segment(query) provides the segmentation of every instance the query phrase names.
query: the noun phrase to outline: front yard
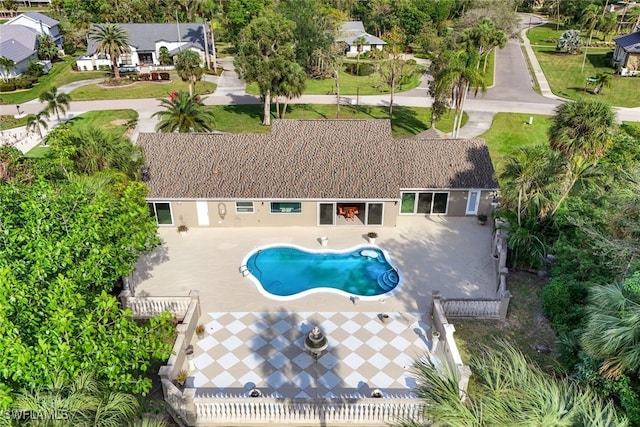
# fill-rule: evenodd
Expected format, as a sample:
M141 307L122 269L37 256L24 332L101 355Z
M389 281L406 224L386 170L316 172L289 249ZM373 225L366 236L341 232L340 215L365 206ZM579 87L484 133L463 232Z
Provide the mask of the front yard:
M110 87L98 84L83 86L73 90L70 94L72 101L77 101L127 99L162 98L166 98L171 91L188 91L188 84L184 82L174 75L171 75L172 81L159 81L155 82L143 81L139 81L129 85L117 87ZM199 81L194 88L194 93L203 95L213 93L216 87L214 83L203 81Z

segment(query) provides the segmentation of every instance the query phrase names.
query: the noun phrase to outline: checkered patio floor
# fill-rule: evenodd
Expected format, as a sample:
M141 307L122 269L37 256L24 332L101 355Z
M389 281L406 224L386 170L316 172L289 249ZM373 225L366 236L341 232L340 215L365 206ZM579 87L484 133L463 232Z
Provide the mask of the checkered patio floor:
M245 394L257 387L266 396L294 398L353 396L369 396L372 390L380 388L386 396L407 396L416 385L411 370L413 361L423 356L428 348L429 327L418 313L387 313L386 320L379 312L295 312L280 311L267 313L237 312L219 312L203 313L201 321L206 327L205 337L194 342L195 354L190 366L189 386L198 388L198 394L214 395ZM314 326L319 326L328 338L329 348L317 361L304 350L304 339Z

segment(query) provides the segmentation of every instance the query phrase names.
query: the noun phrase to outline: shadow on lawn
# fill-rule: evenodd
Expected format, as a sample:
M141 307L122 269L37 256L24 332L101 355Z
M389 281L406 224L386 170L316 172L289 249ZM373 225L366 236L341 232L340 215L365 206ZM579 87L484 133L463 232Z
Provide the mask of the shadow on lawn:
M393 110L392 121L392 126L397 131L401 129L412 135L417 134L429 128L431 124L427 121L424 121L419 118L415 110L410 108L395 107Z

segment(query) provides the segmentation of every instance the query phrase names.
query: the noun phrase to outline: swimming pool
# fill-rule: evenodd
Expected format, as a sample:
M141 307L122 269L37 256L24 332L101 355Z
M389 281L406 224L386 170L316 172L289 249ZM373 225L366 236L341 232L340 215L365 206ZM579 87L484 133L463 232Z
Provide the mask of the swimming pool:
M376 300L385 298L397 291L400 281L400 273L390 262L387 253L379 248L364 245L342 251L328 250L319 250L315 251L292 245L275 245L257 249L246 256L241 267L264 295L277 299L295 299L317 291L337 293L348 296L356 296L364 300Z

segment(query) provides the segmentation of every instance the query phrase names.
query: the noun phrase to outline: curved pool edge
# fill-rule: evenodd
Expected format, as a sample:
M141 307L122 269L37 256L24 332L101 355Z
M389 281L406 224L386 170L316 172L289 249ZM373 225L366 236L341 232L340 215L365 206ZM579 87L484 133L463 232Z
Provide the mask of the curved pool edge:
M392 296L399 291L403 281L402 276L397 266L391 260L389 253L383 248L378 245L366 244L362 244L343 249L313 249L293 244L285 244L280 243L265 245L255 248L246 254L239 268L240 273L243 274L243 269L250 273L242 278L248 278L254 284L261 295L267 298L277 301L290 301L295 300L318 293L331 293L349 298L356 297L358 301L373 302L377 301L382 302ZM252 255L257 252L265 249L285 247L312 253L346 253L367 248L371 248L379 250L383 253L387 263L398 273L398 284L391 290L383 294L372 296L367 296L355 295L338 289L322 287L307 290L293 295L283 296L274 295L266 291L261 283L247 268L247 262Z

